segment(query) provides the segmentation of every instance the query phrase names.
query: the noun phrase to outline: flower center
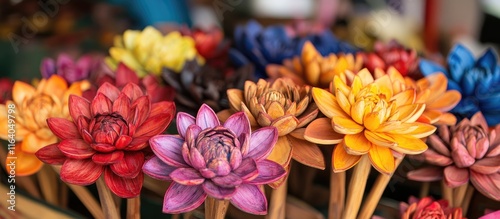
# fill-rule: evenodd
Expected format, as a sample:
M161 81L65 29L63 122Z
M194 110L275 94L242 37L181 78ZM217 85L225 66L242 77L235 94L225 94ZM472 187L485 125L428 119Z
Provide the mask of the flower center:
M120 114L113 113L112 114L102 115L98 115L92 120L90 126L89 124L89 129L96 143L107 144L114 145L118 137L122 135L128 135L129 131L127 123Z
M32 114L35 123L40 127L46 127L46 119L50 117L53 110L53 107L55 103L51 97L47 95L43 94L40 94L29 100L28 104L27 105L29 110Z
M208 129L201 132L196 142L196 146L205 160L207 167L219 176L225 176L231 172L230 159L231 161L231 155L234 150L239 150L239 142L231 131L221 126L219 126L212 129Z

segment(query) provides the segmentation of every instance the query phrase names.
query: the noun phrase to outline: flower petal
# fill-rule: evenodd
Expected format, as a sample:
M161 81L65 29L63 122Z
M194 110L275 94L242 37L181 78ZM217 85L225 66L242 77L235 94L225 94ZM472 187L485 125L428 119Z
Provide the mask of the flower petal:
M117 175L111 170L107 167L104 174L105 183L114 194L121 198L133 198L139 196L142 188L144 177L143 173L138 174L135 178L124 178Z
M107 97L112 101L115 101L118 97L120 93L119 89L107 82L106 82L102 84L97 91L97 94L101 93Z
M117 175L120 177L125 178L135 178L141 171L144 163L145 157L144 159L144 154L142 151L136 152L132 152L126 151L123 158L117 162L110 165L110 169Z
M127 121L129 120L130 112L131 111L130 106L131 103L129 98L123 93L120 93L118 97L113 103L112 111L117 113L119 114Z
M288 139L286 136L281 136L283 137L278 137L278 142L277 140L276 144L271 152L267 158L269 160L275 161L284 167L288 166L292 157L292 153L293 148ZM258 161L260 160L255 160Z
M279 164L273 161L267 160L262 160L258 162L257 161L258 177L249 182L250 184L259 185L268 184L276 181L280 179L286 175L287 171Z
M303 140L295 138L291 136L287 136L288 139L293 148L292 153L292 158L297 161L305 165L315 168L323 170L325 169L325 163L323 155L320 149L316 144Z
M30 98L35 94L36 90L34 87L24 82L20 81L16 81L13 86L12 89L12 97L14 102L19 105L26 99Z
M249 158L242 160L242 162L238 168L232 171L234 173L240 177L244 182L247 182L252 180L258 177L259 172L258 171L257 164L254 159Z
M90 106L91 106L91 112L93 117L97 116L95 115L100 115L107 114L111 113L112 109L112 103L110 99L103 94L99 92L93 100Z
M244 112L238 112L229 117L226 121L223 126L229 129L234 132L236 136L239 136L244 133L247 134L251 134L251 130L250 123L248 118Z
M67 159L64 163L61 168L60 175L61 179L65 182L78 185L84 186L89 185L93 183L100 177L103 172L105 168L104 166L96 164L90 159L79 160L73 159Z
M298 120L294 115L285 115L273 121L270 125L271 126L276 127L278 131L278 136L283 136L288 134L297 128L298 126L299 121Z
M48 118L47 121L47 125L56 136L63 140L66 139L77 139L81 138L80 134L75 124L72 122L66 119L60 118Z
M220 125L219 119L215 113L208 105L204 104L200 107L200 108L197 114L196 119L196 124L203 130L209 128L213 128L219 125Z
M484 195L494 200L499 201L500 201L500 173L498 173L487 175L481 174L474 171L470 171L471 176L470 179L475 188Z
M231 173L225 176L219 176L211 178L212 182L221 187L232 188L239 186L244 181L239 176L233 173Z
M124 152L122 151L113 151L115 152L107 153L98 153L93 155L92 157L92 161L100 165L107 165L115 163L120 161L124 156Z
M252 133L250 139L248 151L246 153L242 151L243 153L243 157L245 158L249 157L254 159L258 161L265 158L270 155L277 142L278 138L278 133L276 128L272 127L265 127L257 130Z
M483 174L493 174L499 172L500 172L500 158L498 157L492 157L488 158L484 158L475 162L470 168L472 170L478 173Z
M318 118L311 122L306 128L304 134L304 138L309 141L314 143L321 144L336 144L342 141L344 135L338 133L333 130L331 123L331 119L327 118Z
M179 184L174 182L170 186L166 192L164 197L163 206L163 213L174 214L178 214L188 212L193 210L200 206L204 201L207 195L203 190L201 185L195 186L187 186Z
M390 137L395 140L394 141L396 144L390 147L391 148L396 151L401 153L408 154L418 154L422 153L427 150L428 146L421 139L412 137L411 136L403 135L391 134Z
M53 143L55 144L48 145L44 147L43 147L35 153L38 159L45 163L55 165L59 165L63 164L66 159L66 156L59 150L58 145L60 143Z
M171 166L178 167L188 167L184 160L182 154L182 144L184 143L184 139L179 136L173 135L159 135L153 137L149 140L151 148L153 151L162 161Z
M384 174L392 174L395 170L396 167L394 157L390 149L386 147L376 145L372 145L372 147L369 152L368 154L372 164L372 166L380 172Z
M202 184L205 180L200 174L198 171L192 168L179 168L170 173L170 177L171 177L173 181L180 184L190 186Z
M352 155L362 155L368 153L372 146L372 143L365 137L364 133L359 133L357 134L349 135L345 135L344 140L345 148L346 152Z
M251 214L258 215L263 215L267 214L267 200L265 196L262 191L257 186L253 185L242 184L244 185L239 186L236 192L232 197L230 201L234 206L243 211Z
M322 89L314 87L312 89L312 94L314 101L318 107L321 112L329 118L331 118L335 116L342 116L346 117L348 116L343 110L337 102L337 101L334 95L323 89Z
M336 116L332 118L332 124L333 128L337 133L346 134L356 134L361 132L365 129L364 128L363 126L356 123L356 122L349 118L345 117Z
M70 95L69 100L69 112L74 121L77 121L80 116L83 116L87 118L91 118L90 107L90 102L86 99L82 97L74 95Z
M444 168L431 166L432 167L426 167L416 170L409 171L407 174L407 178L411 180L423 182L432 182L440 180L443 178L443 169Z
M159 158L155 156L150 159L144 163L143 168L143 172L145 173L153 178L164 181L168 181L172 180L170 176L169 176L171 172L178 168L176 168L169 165L165 163Z
M186 134L186 132L189 126L195 124L195 118L192 116L184 112L179 112L177 115L176 123L178 132L181 137L184 138Z
M466 168L458 168L455 166L449 166L444 169L444 177L446 185L453 188L460 186L468 182L469 180L469 170Z
M170 111L172 112L167 112L159 114L155 116L147 118L147 120L139 126L133 136L133 137L144 136L154 136L162 133L168 126L172 120L173 119L173 115L175 111Z
M64 155L65 154L68 158L77 159L85 159L89 158L97 152L91 148L84 140L80 139L67 139L62 141L58 144L58 147Z
M357 155L351 155L346 152L344 143L343 141L336 146L335 146L334 150L332 154L332 168L335 173L339 172L343 172L351 168L359 162L361 158L361 156Z
M12 171L10 170L15 170L16 176L28 176L33 174L37 172L42 168L44 163L38 159L35 155L36 154L28 153L22 151L21 147L16 145L14 150L16 158L11 157L7 157L7 159L5 159L6 169L4 169L8 172ZM11 165L13 160L15 162L15 166Z
M218 199L227 199L231 198L236 191L236 188L226 188L218 186L216 184L209 180L206 180L202 185L204 191L211 197Z
M128 96L131 101L132 102L136 100L138 98L144 95L140 87L136 84L132 83L127 83L123 88L121 92Z

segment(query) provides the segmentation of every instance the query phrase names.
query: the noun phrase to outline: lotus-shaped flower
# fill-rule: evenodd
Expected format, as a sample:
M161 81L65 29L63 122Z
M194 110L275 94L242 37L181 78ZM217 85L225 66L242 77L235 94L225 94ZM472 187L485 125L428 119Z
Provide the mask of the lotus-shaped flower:
M361 69L363 62L360 56L349 54L329 54L328 56L324 57L319 53L311 42L307 41L302 48L302 53L300 57L295 57L292 59L286 59L282 62L284 66L273 64L269 64L266 68L267 73L270 78L275 79L282 77L286 77L291 79L298 85L308 85L323 88L328 88L335 75L339 75L346 70L357 72Z
M143 168L145 173L156 179L173 181L165 194L163 206L163 213L181 213L190 211L201 205L207 196L217 199L229 200L234 206L248 213L261 215L267 213L267 200L259 186L273 182L283 177L286 173L283 167L276 163L266 159L276 142L278 137L277 129L273 127L267 127L252 131L247 117L242 111L229 117L225 123L221 125L214 111L207 105L202 105L196 117L182 112L177 114L177 128L180 135L159 135L150 139L151 148L156 155L145 163Z
M12 88L14 84L14 82L8 78L0 78L0 104L4 104L7 100L11 100L12 98Z
M142 31L128 30L121 36L117 36L114 47L109 50L110 56L106 60L109 66L114 70L119 62L122 62L137 73L139 77L143 77L149 73L156 75L160 75L164 67L170 68L177 72L181 71L185 61L195 59L200 63L204 63L204 59L199 55L196 49L194 40L188 36L183 36L178 32L174 31L164 36L162 33L153 27L149 26Z
M362 53L364 67L366 67L370 72L374 72L378 68L383 70L387 70L391 66L395 68L400 72L402 76L415 75L418 69L418 65L419 59L416 50L412 49L408 49L404 47L396 41L393 40L387 44L380 42L376 42L374 46L374 52L368 53Z
M8 122L7 110L7 106L12 105L15 113L10 115L15 116L15 138L18 142L22 141L19 146L22 149L18 151L19 163L28 164L32 165L23 165L23 169L16 169L16 175L30 175L38 171L44 165L33 154L42 147L49 144L55 143L57 139L56 135L52 134L49 129L46 122L47 118L56 116L64 118L69 118L68 108L68 99L69 95L82 95L81 82L73 83L70 87L62 77L54 75L47 79L42 79L36 87L20 81L16 81L12 89L13 101L7 101L5 105L0 105L0 124L5 124L0 127L0 138L5 139L9 139L7 126ZM22 155L19 153L25 153L28 155ZM20 159L25 158L25 160Z
M479 59L475 60L471 52L458 43L452 50L448 56L448 70L432 62L424 60L420 61L420 69L424 75L429 75L438 72L443 72L448 78L448 89L458 90L462 95L462 99L458 105L450 111L460 118L471 118L476 112L481 111L486 119L490 127L500 123L500 69L497 63L497 56L491 48L486 51Z
M229 103L226 92L227 90L232 88L241 89L244 87L244 82L251 79L253 74L254 70L252 65L247 65L227 74L207 65L200 65L195 61L187 61L180 73L175 72L169 69L165 69L162 75L165 82L174 88L177 93L175 97L178 111L187 112L192 115L195 115L200 106L205 103L217 112L229 108Z
M152 104L149 96L144 94L136 84L129 83L121 90L106 82L99 89L96 96L92 101L73 95L69 99L69 112L73 121L67 119L54 117L48 119L47 123L50 129L61 141L42 148L35 153L39 159L48 164L58 165L62 164L60 176L63 181L71 184L82 185L88 185L94 183L102 174L107 185L113 193L122 198L129 198L139 196L143 181L142 166L145 160L146 153L150 151L148 141L151 137L162 133L167 127L171 121L175 112L174 103L165 101Z
M335 172L345 171L358 163L362 156L368 156L373 166L381 173L390 174L396 169L393 151L405 154L418 154L426 151L427 145L420 138L426 137L434 132L436 128L428 124L416 122L425 109L425 104L415 102L416 98L415 90L410 89L395 95L392 86L392 82L388 74L374 81L369 72L363 68L354 78L350 87L338 76L334 77L332 89L329 91L318 88L313 88L311 93L320 111L329 118L318 118L307 126L304 135L307 140L319 144L339 144L334 148L332 167Z
M53 75L56 74L64 78L70 84L74 82L88 79L90 75L96 60L90 55L85 55L81 57L75 62L69 55L63 53L58 56L57 61L51 58L47 58L43 59L40 68L41 73L43 78L48 78Z
M482 114L478 112L470 119L463 119L460 123L455 126L449 127L443 125L438 127L438 132L428 138L429 149L417 158L422 159L433 166L411 171L407 174L409 179L420 181L435 181L444 178L446 184L451 187L457 187L466 184L470 181L476 189L486 196L497 201L500 200L500 134L500 124L490 131Z
M441 200L435 201L430 197L426 197L420 200L414 197L410 197L409 203L400 202L401 219L426 219L430 218L435 219L462 219L462 208L451 208L446 200Z

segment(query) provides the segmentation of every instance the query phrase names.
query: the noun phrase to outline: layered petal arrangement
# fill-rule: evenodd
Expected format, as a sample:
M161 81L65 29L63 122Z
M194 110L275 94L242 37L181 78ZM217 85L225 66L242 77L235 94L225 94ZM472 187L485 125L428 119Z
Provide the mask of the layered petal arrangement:
M54 117L69 118L68 105L68 97L71 95L82 95L81 82L77 82L68 87L67 83L61 76L53 75L50 78L41 80L36 88L28 84L20 81L16 81L12 89L12 101L7 101L5 105L0 105L0 124L8 124L7 121L7 106L14 105L15 113L15 137L18 142L22 141L17 154L20 163L27 164L32 164L22 169L17 169L16 174L21 176L24 175L30 175L38 171L44 165L33 154L43 146L57 142L57 137L50 130L46 122L47 118ZM8 132L7 125L2 125L0 128L0 138L8 140Z
M458 44L452 50L448 56L447 62L448 64L447 69L435 63L423 59L420 63L420 68L423 74L427 76L438 72L442 72L448 77L448 89L457 90L463 95L460 103L450 111L460 118L471 118L476 112L481 111L486 119L490 127L500 123L500 69L497 62L498 58L492 48L488 49L481 57L476 60L471 52L462 45Z
M223 120L233 113L241 111L247 115L253 128L264 127L276 127L278 131L278 141L269 158L269 159L277 162L287 169L289 168L289 164L292 157L299 162L312 167L324 170L325 166L323 156L320 150L316 144L306 141L303 137L304 127L317 117L319 110L313 102L310 93L312 87L295 85L290 79L286 79L280 78L273 82L267 82L261 78L257 83L249 81L245 82L245 90L231 89L227 91L230 104L230 109L219 113L219 117ZM279 183L270 185L274 187L279 186Z
M52 75L56 74L62 77L70 84L74 82L89 79L92 69L97 61L90 55L85 55L81 57L77 60L73 60L69 55L62 53L57 57L57 61L51 58L47 58L43 59L40 66L40 70L42 77L47 79Z
M367 68L370 72L374 72L376 68L386 70L391 66L395 68L400 72L402 76L415 75L418 69L419 59L416 50L412 49L408 49L403 46L394 40L386 44L380 42L376 42L374 46L374 51L369 53L363 53L359 54L363 57L363 63L365 68Z
M172 32L164 36L162 33L153 27L149 26L142 31L128 30L121 36L116 37L114 47L109 49L110 56L106 60L109 66L114 70L117 66L119 62L122 62L137 73L139 77L143 77L150 73L156 75L160 75L163 68L170 68L177 72L182 69L186 60L191 60L196 59L200 64L204 63L204 59L197 52L194 39L188 36L183 36L178 32Z
M129 83L121 90L106 82L99 89L95 98L90 101L84 98L73 95L69 96L69 112L72 119L58 118L57 114L46 120L51 132L62 141L48 145L36 151L36 156L45 163L55 165L61 165L60 177L65 182L78 185L88 185L94 183L102 174L106 184L114 194L125 199L139 196L143 182L142 166L145 161L146 152L150 152L149 143L150 138L163 132L171 121L175 112L175 105L171 102L164 101L155 103L151 103L149 96L144 94L136 84Z
M11 100L12 98L12 88L14 84L14 82L8 78L0 78L0 104L4 104L7 100Z
M441 200L435 201L430 197L426 197L420 200L414 197L410 197L409 203L400 202L401 219L425 219L429 218L438 219L462 219L462 208L451 208L449 204L446 200Z
M170 69L164 69L162 76L166 83L173 87L176 91L175 99L177 104L178 111L185 111L194 116L202 104L206 104L208 105L217 112L229 108L229 103L226 91L232 88L243 89L245 80L251 80L254 72L253 66L249 64L238 69L234 72L229 72L227 74L207 65L201 65L194 61L187 61L181 72L177 73Z
M340 172L349 169L358 163L362 156L369 156L372 166L380 172L386 174L392 173L396 169L393 151L404 154L418 154L424 152L428 146L420 139L430 135L437 129L429 124L416 122L425 110L426 105L422 103L416 103L416 92L413 88L397 94L393 91L391 78L386 75L375 80L367 70L361 70L360 74L355 75L350 87L339 76L335 76L330 91L318 88L313 88L311 93L320 111L329 118L318 118L308 125L304 134L306 140L319 144L339 144L335 147L332 157L332 167L335 172Z
M174 214L186 212L193 210L202 204L207 196L221 200L229 200L234 206L248 213L260 215L267 214L267 199L259 186L273 182L283 177L286 173L285 169L275 162L266 159L271 152L278 138L278 130L272 126L252 131L248 117L242 112L236 113L229 117L224 124L220 123L215 113L209 106L204 104L198 112L196 118L188 114L181 112L177 114L177 127L179 135L159 135L150 139L151 148L156 155L145 163L143 169L145 173L156 179L173 181L164 197L163 212Z
M437 133L430 136L428 140L429 149L425 152L417 157L434 166L408 172L408 179L420 181L435 181L444 178L446 184L453 188L466 184L470 181L474 187L484 195L495 200L500 200L500 134L500 124L490 131L485 119L479 111L470 119L463 119L458 125L449 127L442 125L438 127Z
M307 41L302 48L302 52L300 57L297 56L291 59L285 59L283 62L283 66L274 64L271 64L266 67L266 72L271 79L276 79L282 77L291 78L297 85L308 85L323 88L328 88L335 75L339 75L346 70L348 70L356 73L360 70L363 64L363 60L359 55L347 54L339 54L337 55L332 53L325 57L321 55L311 42Z

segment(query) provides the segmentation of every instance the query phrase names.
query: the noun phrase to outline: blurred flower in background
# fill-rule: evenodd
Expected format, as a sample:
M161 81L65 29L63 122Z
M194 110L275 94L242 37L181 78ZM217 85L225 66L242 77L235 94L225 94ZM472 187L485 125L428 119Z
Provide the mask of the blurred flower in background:
M412 49L408 49L403 46L396 41L393 40L386 44L379 41L375 43L373 52L363 52L361 53L364 60L363 62L364 66L371 72L374 72L377 67L383 70L387 70L391 66L395 68L400 72L402 76L411 76L416 75L418 68L418 63L419 59L416 50Z
M427 197L420 199L411 196L408 203L401 202L400 205L401 219L425 219L429 218L442 219L462 219L462 208L452 208L446 200L440 200L436 201L431 197Z
M0 104L4 104L7 100L11 100L12 98L12 88L14 84L14 83L11 79L7 78L0 78Z
M196 28L192 30L186 27L180 29L182 34L187 36L191 36L195 42L196 49L201 56L206 59L206 64L214 68L223 70L227 66L228 60L228 54L230 46L230 41L225 39L224 38L224 34L221 29L217 27L213 27L207 30Z
M91 73L94 62L94 58L90 55L84 55L77 60L73 60L69 55L62 53L57 57L57 61L51 58L46 58L42 60L40 67L40 71L43 78L48 78L52 75L56 74L62 77L70 84L77 81L88 79Z

